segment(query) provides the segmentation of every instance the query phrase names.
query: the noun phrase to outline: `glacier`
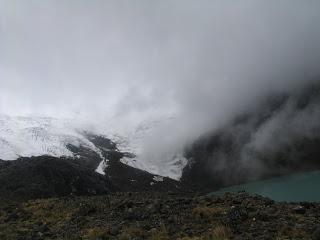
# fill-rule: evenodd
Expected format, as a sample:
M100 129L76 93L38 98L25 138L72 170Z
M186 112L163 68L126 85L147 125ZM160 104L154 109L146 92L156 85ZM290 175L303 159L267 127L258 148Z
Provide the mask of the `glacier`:
M88 136L88 134L100 135L105 137L116 143L118 151L128 153L120 161L125 164L138 169L144 170L150 173L171 178L177 180L181 178L183 168L187 165L187 160L180 154L168 158L160 162L153 159L140 158L143 152L143 143L146 137L156 125L153 121L140 123L133 129L121 134L115 129L101 130L93 132L83 124L79 124L76 119L60 119L45 117L28 117L0 115L0 159L5 160L15 160L21 157L27 157L47 155L57 157L70 157L77 158L78 156L67 148L69 144L78 147L84 147L97 153L101 158L101 162L97 167L96 172L103 174L105 169L107 170L108 160L104 158L100 148L93 143Z

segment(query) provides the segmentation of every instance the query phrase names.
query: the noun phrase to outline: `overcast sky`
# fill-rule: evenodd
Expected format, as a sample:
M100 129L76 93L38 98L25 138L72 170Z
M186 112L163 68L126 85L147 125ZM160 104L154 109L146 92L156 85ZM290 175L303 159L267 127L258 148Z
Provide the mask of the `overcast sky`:
M183 129L196 129L209 123L221 122L228 118L235 112L246 108L260 96L273 91L282 91L296 86L318 75L320 70L320 0L241 0L163 0L159 1L141 0L71 0L67 1L51 0L0 0L0 113L12 115L34 115L60 117L80 116L90 120L111 118L123 121L138 121L151 117L165 115L175 115Z

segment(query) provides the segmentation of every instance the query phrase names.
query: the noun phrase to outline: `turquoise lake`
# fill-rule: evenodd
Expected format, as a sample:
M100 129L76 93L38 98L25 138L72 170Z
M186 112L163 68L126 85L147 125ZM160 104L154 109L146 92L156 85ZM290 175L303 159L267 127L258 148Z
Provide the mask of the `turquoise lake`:
M316 202L320 202L320 171L315 171L306 173L289 175L281 177L278 177L267 180L252 182L244 184L221 189L221 190L214 192L215 195L220 195L229 192L235 193L243 190L249 193L253 194L257 194L268 197L276 201L298 202L305 201Z

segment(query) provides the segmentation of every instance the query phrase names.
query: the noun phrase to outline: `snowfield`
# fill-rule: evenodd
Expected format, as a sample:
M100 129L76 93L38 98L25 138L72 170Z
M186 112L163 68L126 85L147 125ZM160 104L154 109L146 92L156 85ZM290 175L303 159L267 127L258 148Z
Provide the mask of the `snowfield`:
M75 146L84 146L96 152L100 153L100 150L84 136L86 135L77 129L71 127L71 122L67 120L60 120L49 118L38 118L16 117L2 116L0 118L0 159L7 160L14 160L20 157L26 157L48 155L57 157L66 156L73 156L73 153L66 147L69 143Z
M104 175L104 170L107 166L107 159L102 158L101 150L92 143L87 137L88 129L85 127L75 123L72 119L65 120L49 118L33 117L15 117L4 115L0 115L0 159L5 160L15 160L20 157L27 157L47 155L58 157L65 156L77 158L66 146L70 144L78 147L82 146L94 151L100 155L102 160L99 166L97 166L96 172ZM121 162L128 165L158 175L178 179L181 177L182 171L188 161L181 155L175 155L161 161L150 158L147 159L139 157L143 154L143 146L145 139L149 134L155 122L145 122L128 132L119 134L117 131L111 129L99 133L95 132L96 135L102 135L116 143L119 151L128 153L133 156L121 158Z

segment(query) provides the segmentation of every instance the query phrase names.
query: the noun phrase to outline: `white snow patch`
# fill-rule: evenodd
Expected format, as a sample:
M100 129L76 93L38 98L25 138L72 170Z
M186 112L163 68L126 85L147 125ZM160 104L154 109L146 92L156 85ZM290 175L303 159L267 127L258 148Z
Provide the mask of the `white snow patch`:
M154 176L153 179L154 181L159 182L163 182L164 181L164 177L160 176Z
M106 169L108 165L107 166L107 162L108 161L104 160L103 161L102 160L95 171L100 174L103 175L105 175L105 169Z

